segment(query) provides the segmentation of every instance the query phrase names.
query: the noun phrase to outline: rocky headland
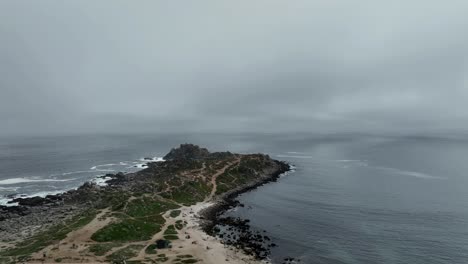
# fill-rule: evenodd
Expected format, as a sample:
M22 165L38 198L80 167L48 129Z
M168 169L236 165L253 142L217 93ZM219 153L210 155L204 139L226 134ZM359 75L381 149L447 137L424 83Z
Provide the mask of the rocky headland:
M43 197L19 198L11 200L18 206L0 206L0 263L28 262L33 263L49 262L86 263L98 262L129 263L253 263L268 256L270 246L275 246L266 235L249 229L247 221L220 217L224 211L237 205L235 196L276 179L283 173L289 170L289 165L262 154L235 154L228 152L210 153L207 149L191 144L183 144L172 150L164 157L165 161L148 163L147 168L135 173L106 174L107 186L101 186L87 182L77 189L60 194ZM231 230L224 234L220 229ZM209 236L201 232L200 226ZM157 248L165 244L168 248Z

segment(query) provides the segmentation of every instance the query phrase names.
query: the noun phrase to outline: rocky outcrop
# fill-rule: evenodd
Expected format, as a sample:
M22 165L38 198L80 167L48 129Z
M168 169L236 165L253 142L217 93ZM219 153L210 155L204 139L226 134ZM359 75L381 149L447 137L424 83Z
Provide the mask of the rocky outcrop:
M206 148L200 148L199 146L191 144L181 144L179 148L173 148L165 157L164 155L164 160L185 160L202 159L207 157L211 154L210 153Z

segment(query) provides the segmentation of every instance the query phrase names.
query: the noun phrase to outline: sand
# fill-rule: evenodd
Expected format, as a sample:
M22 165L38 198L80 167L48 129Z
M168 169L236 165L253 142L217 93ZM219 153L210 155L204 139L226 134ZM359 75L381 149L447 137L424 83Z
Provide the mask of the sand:
M233 264L258 263L262 263L243 253L243 252L233 247L224 245L216 238L208 235L201 230L199 223L199 215L200 211L214 204L210 202L203 202L192 206L181 208L181 215L174 220L182 220L187 222L187 226L182 230L182 234L191 236L189 240L184 237L180 240L174 241L172 250L171 251L177 254L190 254L199 259L201 263L212 264L235 263Z

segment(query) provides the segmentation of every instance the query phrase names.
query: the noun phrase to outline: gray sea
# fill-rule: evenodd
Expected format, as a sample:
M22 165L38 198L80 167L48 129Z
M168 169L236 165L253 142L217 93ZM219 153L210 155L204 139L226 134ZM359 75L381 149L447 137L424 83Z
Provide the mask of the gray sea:
M42 195L59 192L77 187L85 181L95 180L96 176L119 171L134 171L142 168L145 157L156 159L163 156L173 147L186 142L202 145L214 151L228 150L241 153L258 152L267 153L274 158L287 161L294 165L296 171L281 178L278 182L265 185L258 189L242 195L239 200L247 206L236 209L228 214L249 218L254 229L265 230L279 247L273 249L272 257L273 263L281 263L285 257L295 257L303 263L351 264L360 263L386 263L439 264L468 263L468 137L396 137L342 134L324 135L302 134L250 134L234 135L226 134L154 135L112 135L41 137L0 137L0 195L2 203L6 203L5 195Z

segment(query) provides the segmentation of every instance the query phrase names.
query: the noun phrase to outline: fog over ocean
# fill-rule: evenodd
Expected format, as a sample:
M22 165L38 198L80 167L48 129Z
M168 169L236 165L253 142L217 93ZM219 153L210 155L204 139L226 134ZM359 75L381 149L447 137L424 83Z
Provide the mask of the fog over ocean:
M106 173L139 170L135 166L143 164L142 158L162 157L173 147L186 142L198 144L214 151L228 150L242 153L259 152L266 153L274 158L289 161L296 170L278 181L242 195L239 200L246 205L228 214L249 218L254 229L265 230L279 247L273 249L273 261L278 264L286 256L298 257L304 263L414 263L418 264L447 263L465 263L468 258L468 209L467 174L468 138L412 137L393 137L344 134L317 135L311 134L240 134L234 135L226 134L156 135L129 134L119 135L0 138L0 195L45 193L67 190Z

